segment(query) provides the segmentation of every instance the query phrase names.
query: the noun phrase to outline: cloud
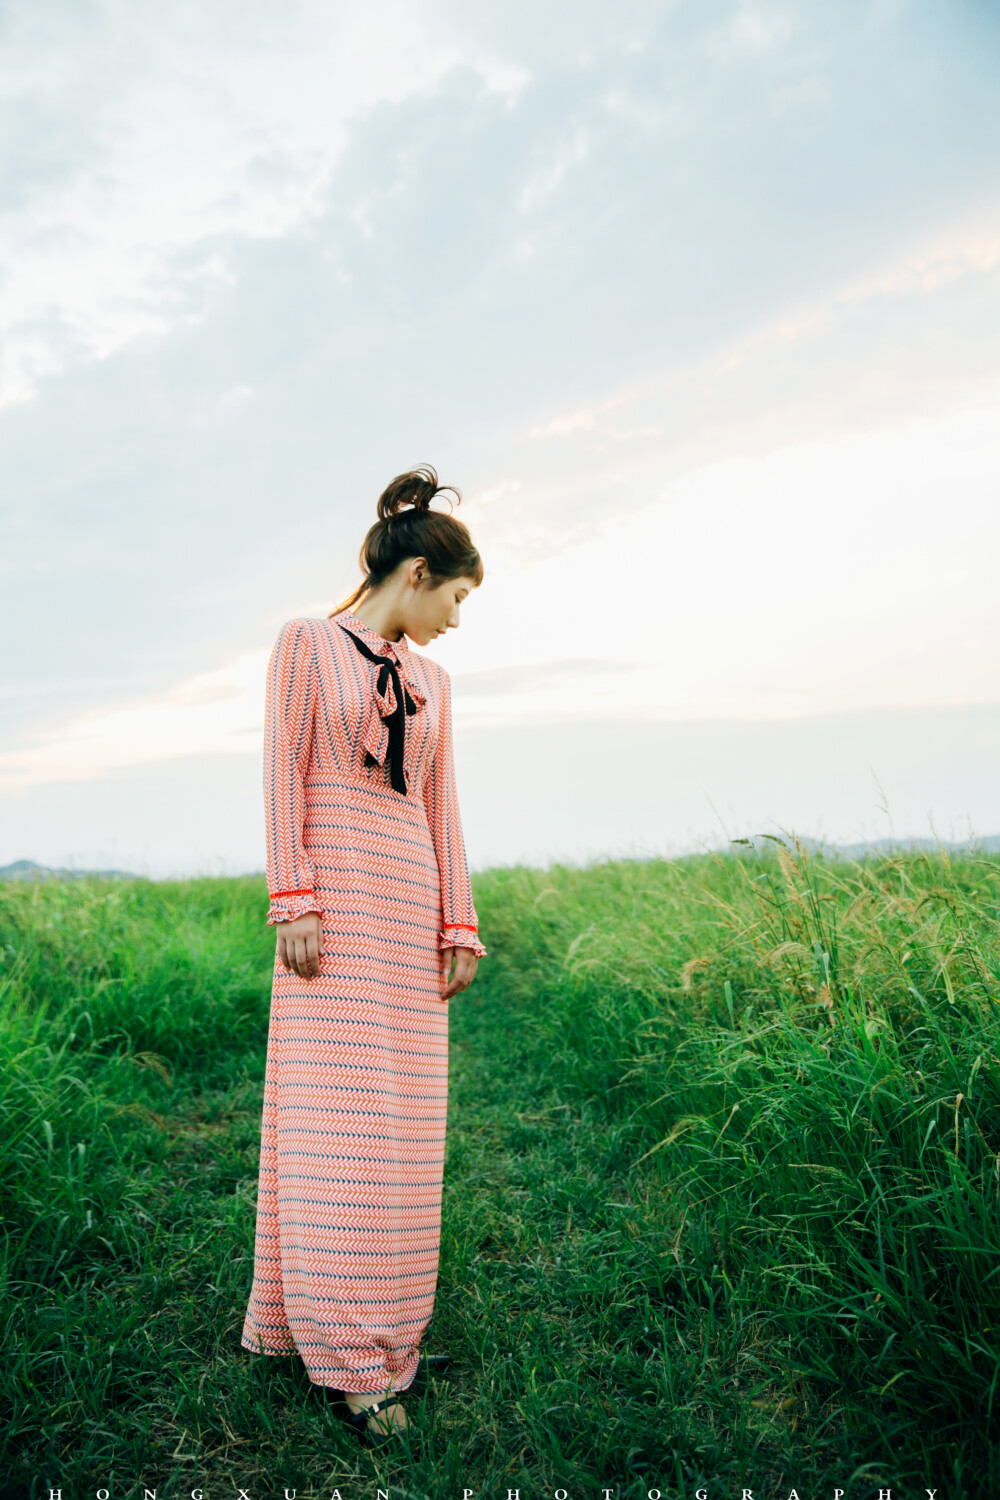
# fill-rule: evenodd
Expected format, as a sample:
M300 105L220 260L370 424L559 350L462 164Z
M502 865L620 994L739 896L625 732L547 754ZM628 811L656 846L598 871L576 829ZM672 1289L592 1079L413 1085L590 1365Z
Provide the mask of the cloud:
M9 29L0 72L8 118L16 131L19 113L73 121L91 149L32 181L20 180L0 219L5 300L1 325L0 404L30 400L42 379L81 359L104 359L135 339L204 317L215 288L235 279L226 240L284 238L322 213L335 164L345 149L353 121L377 105L430 95L454 69L472 70L486 90L508 95L524 85L524 69L442 35L425 9L388 0L353 12L303 0L283 8L280 26L265 5L138 11L119 0L106 0L92 9L87 30L21 12Z
M890 264L867 270L802 309L781 316L740 343L725 358L721 367L730 368L766 344L795 342L808 335L821 332L865 304L887 299L926 297L961 279L986 276L1000 266L1000 205L979 216L979 222L957 224L944 231L937 229L920 245L910 247Z
M716 56L725 61L745 55L757 56L775 51L789 41L794 31L791 6L787 5L768 5L741 0L727 21L713 36L710 45Z
M657 473L662 481L697 470L724 456L766 452L795 443L834 439L862 428L887 428L908 417L935 417L944 402L957 407L972 402L1000 378L1000 284L1000 211L987 204L974 216L934 229L890 256L883 254L864 270L758 322L756 327L699 355L649 370L626 391L602 396L599 384L589 402L573 411L534 423L527 431L531 440L559 440L560 464L577 500L581 489L575 466L584 466L593 492L607 495L598 456L616 448L610 461L635 499L622 495L616 504L640 506L649 498L640 475ZM628 403L630 423L604 419ZM556 526L558 510L549 506Z
M635 399L635 393L631 391L612 397L592 407L582 409L565 416L553 418L547 423L529 428L528 435L532 438L566 437L578 432L592 432L597 430L598 418Z
M521 190L518 201L518 211L528 217L547 205L568 173L586 162L590 149L590 142L586 131L578 125L571 133L570 137L559 145L546 163L532 171Z
M78 715L38 736L15 751L0 754L0 790L13 790L53 782L90 779L110 770L196 755L259 754L263 730L262 720L268 651L245 654L228 666L178 683L170 691Z
M505 715L510 723L578 716L667 718L770 717L920 704L992 701L1000 665L1000 614L990 580L991 561L1000 545L1000 524L993 498L1000 478L1000 386L1000 381L966 409L847 436L841 434L703 465L664 484L659 494L640 508L606 508L588 534L571 545L491 569L481 594L467 603L464 628L442 654L453 674L493 669L508 692L474 705L477 714ZM558 651L607 663L603 674L580 665L581 679L545 681ZM540 673L536 692L529 675L518 681L519 672L534 663Z

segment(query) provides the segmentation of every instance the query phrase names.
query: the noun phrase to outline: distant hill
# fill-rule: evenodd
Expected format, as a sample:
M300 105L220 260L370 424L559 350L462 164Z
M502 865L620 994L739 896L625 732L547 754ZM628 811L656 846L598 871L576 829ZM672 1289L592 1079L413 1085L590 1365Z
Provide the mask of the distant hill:
M134 872L112 869L89 869L53 868L42 866L31 860L21 859L0 867L0 880L39 880L55 878L69 879L99 876L106 878L134 878Z
M898 852L905 853L942 849L950 855L969 854L970 841L939 841L929 838L880 839L867 843L835 844L811 838L802 838L801 843L809 851L830 858L862 860ZM135 872L115 869L100 869L50 868L27 859L21 859L0 867L0 881L17 880L72 879L90 877L129 879L139 878ZM773 839L758 834L752 839L731 841L729 847L743 848L757 854L765 854L775 847ZM1000 852L1000 834L973 839L971 846L974 851L985 853Z
M926 838L879 839L867 843L831 844L821 840L803 839L803 843L807 849L822 853L828 857L838 857L856 860L899 852L912 853L923 851L932 852L941 848L949 854L959 855L972 852L991 853L1000 851L1000 835L991 835L964 841L951 841Z

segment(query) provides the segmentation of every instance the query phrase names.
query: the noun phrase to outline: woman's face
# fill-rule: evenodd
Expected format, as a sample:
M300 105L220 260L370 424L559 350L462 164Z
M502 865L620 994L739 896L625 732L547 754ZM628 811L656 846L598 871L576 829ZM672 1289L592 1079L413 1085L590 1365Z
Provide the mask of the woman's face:
M462 576L447 580L436 586L424 581L414 588L405 612L404 632L415 644L423 646L442 635L449 629L458 628L460 621L460 606L475 586L475 580Z

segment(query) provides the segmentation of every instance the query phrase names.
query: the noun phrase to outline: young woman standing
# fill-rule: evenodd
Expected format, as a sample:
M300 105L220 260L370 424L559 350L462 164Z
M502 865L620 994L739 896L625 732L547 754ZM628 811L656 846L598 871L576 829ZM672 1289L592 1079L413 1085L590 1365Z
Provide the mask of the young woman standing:
M385 489L361 552L363 583L328 619L297 618L282 626L270 661L265 722L265 793L270 924L278 927L263 1106L253 1282L241 1343L255 1353L300 1355L313 1382L342 1392L357 1427L376 1443L406 1424L397 1393L407 1390L418 1370L420 1342L433 1308L438 1268L447 1093L448 1000L471 983L484 948L478 939L453 772L450 681L445 669L409 648L406 637L422 646L459 624L460 604L483 579L483 564L463 523L429 505L442 488L432 468L400 475Z

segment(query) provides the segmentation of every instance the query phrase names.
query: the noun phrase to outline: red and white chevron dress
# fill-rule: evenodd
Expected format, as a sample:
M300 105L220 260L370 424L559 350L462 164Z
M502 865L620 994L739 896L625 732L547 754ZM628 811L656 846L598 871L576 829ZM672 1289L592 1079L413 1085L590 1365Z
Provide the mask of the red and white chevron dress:
M245 1348L271 1355L299 1353L314 1383L368 1394L411 1384L436 1291L447 1098L448 1020L442 948L463 945L481 956L453 772L450 679L442 667L400 642L386 641L346 611L330 619L297 618L282 626L269 665L265 728L265 801L271 925L314 910L323 916L324 951L318 976L305 981L275 961L266 1061L253 1280L241 1341ZM402 689L406 711L402 732L396 684Z

